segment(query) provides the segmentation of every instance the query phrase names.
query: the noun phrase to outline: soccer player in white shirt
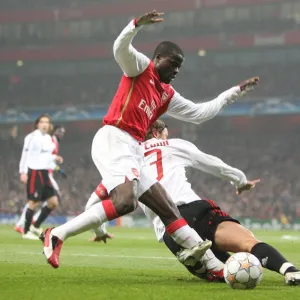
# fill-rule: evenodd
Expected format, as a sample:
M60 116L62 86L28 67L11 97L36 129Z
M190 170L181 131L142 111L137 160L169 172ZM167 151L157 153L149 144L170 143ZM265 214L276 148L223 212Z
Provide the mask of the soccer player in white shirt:
M149 176L157 176L161 177L160 181L178 207L181 214L203 239L208 239L213 242L212 249L218 258L225 262L229 256L226 252L247 252L251 253L259 259L263 267L280 274L285 277L285 282L289 285L300 285L300 271L291 263L277 250L270 245L256 239L252 232L240 225L238 221L229 216L226 212L222 211L212 200L205 200L196 195L192 189L185 176L185 167L192 167L221 178L229 180L235 185L238 194L255 187L259 180L248 181L243 172L227 165L219 159L213 156L201 152L196 146L189 142L178 139L173 139L167 140L168 135L168 131L163 121L156 121L148 133L148 138L155 137L144 142L144 154L146 158L145 166L142 172L153 173ZM160 219L151 210L141 203L141 206L148 218L152 221L157 237L159 241L164 241L168 248L175 254L180 250L180 246L174 242L164 230L164 226ZM187 267L190 272L201 277L197 269L198 265L191 267ZM215 275L212 271L209 275Z
M19 166L20 179L23 183L27 184L28 175L27 177L28 168L27 164L28 152L27 148L33 132L31 132L26 136L24 140L24 144L21 158ZM52 141L55 147L52 154L58 154L59 150L59 143L63 138L66 132L65 128L61 125L56 125L53 130L52 137ZM59 187L55 179L54 180L53 172L59 168L60 168L55 161L49 167L49 177L54 188L57 196L60 200L59 191ZM23 209L20 217L16 224L14 230L22 234L24 233L25 218L27 207L28 209L28 202ZM39 217L42 211L41 207L34 215L33 219L33 223L39 220L37 224L44 222ZM47 202L43 202L42 207L47 206ZM50 131L52 132L52 128Z
M62 157L52 153L55 147L51 137L48 133L51 125L51 118L47 115L43 114L36 120L35 124L36 130L26 137L22 153L22 157L20 163L20 178L22 182L26 183L27 189L28 208L26 209L25 218L24 231L23 238L28 239L37 239L41 232L40 226L41 222L45 220L49 214L58 204L58 199L55 190L49 177L49 169L54 162L58 163L62 163L63 161ZM43 207L39 216L34 225L31 224L35 210L40 204L40 202L43 202L47 200L47 205Z
M204 239L210 239L213 243L212 250L219 260L225 262L229 256L227 252L249 252L256 256L264 267L285 276L285 280L288 285L300 285L300 272L293 264L289 262L273 247L256 239L252 233L216 205L214 201L202 199L192 190L185 174L185 167L192 167L223 179L229 180L237 188L237 195L256 186L259 180L248 181L243 172L226 164L216 157L203 153L192 143L179 139L168 139L168 131L163 121L158 120L152 125L142 146L145 158L145 164L141 171L146 173L151 177L156 177L169 194L178 207L181 214L192 228ZM207 250L208 255L192 267L186 266L189 271L196 276L203 278L203 263L208 270L205 275L210 280L218 279L223 276L221 267L216 258ZM181 247L166 233L165 228L159 217L143 204L139 203L143 210L152 223L159 242L164 242L174 255L180 251ZM101 183L91 197L87 204L87 208L106 196ZM93 241L105 241L113 236L106 231L105 225L95 230L96 236Z

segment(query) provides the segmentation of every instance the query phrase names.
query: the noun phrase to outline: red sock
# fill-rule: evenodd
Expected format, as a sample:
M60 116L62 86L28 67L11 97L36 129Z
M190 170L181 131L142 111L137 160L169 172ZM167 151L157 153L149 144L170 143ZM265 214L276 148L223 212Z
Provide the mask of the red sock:
M95 192L95 194L100 198L98 199L105 200L109 198L109 196L107 190L101 182L97 187L94 192Z
M110 220L111 220L115 219L119 217L111 200L104 200L101 202L103 206L103 208L107 217L108 222Z

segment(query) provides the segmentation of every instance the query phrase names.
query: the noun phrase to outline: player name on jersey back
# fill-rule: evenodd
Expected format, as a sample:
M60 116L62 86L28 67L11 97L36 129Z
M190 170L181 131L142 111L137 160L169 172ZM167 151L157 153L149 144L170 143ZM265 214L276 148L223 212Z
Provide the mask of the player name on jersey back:
M158 147L169 146L169 144L168 140L163 140L165 141L161 141L154 143L149 143L149 145L146 141L144 144L144 149L147 150L151 149L152 148Z

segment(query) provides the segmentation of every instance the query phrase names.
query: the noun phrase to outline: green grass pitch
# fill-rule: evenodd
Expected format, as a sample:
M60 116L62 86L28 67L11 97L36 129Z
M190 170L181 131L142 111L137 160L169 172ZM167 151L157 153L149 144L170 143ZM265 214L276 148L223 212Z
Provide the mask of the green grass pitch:
M11 226L0 226L0 299L13 300L89 300L98 299L131 300L156 299L160 300L169 299L248 300L281 299L299 299L300 287L290 287L285 285L282 277L274 272L264 271L264 277L262 282L256 289L243 291L230 289L226 284L218 283L207 283L191 276L173 257L163 245L156 242L153 231L149 229L128 229L112 228L111 232L115 234L115 239L106 244L90 243L86 241L91 234L87 233L66 241L62 251L60 268L56 270L47 265L42 252L42 245L40 241L32 241L22 240L21 236L13 231ZM300 234L296 232L276 232L258 231L257 237L275 246L292 262L300 267ZM291 239L283 239L283 235L288 235Z

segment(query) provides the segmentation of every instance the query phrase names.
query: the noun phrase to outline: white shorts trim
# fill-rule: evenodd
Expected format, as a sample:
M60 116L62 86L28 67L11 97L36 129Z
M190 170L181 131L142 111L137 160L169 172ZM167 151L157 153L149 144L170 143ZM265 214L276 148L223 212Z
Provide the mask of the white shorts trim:
M59 186L53 176L53 173L49 173L49 177L53 187L58 193L60 189L59 190Z

